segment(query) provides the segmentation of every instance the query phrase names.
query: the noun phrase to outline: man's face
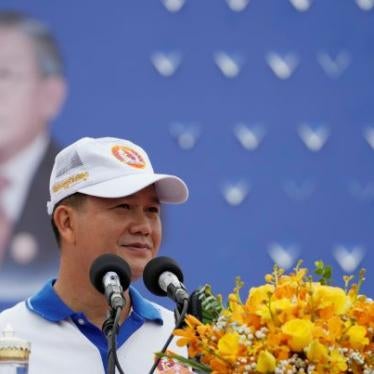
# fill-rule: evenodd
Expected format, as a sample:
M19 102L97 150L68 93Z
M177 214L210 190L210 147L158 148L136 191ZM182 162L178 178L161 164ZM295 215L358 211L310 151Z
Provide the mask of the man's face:
M0 27L0 161L8 158L33 140L38 133L45 130L50 114L47 107L48 103L46 88L48 79L42 77L37 62L34 46L31 40L20 32L12 28L8 28Z
M160 206L154 186L152 185L128 197L112 199L100 198L88 196L75 215L75 248L73 248L74 256L81 264L83 272L88 270L95 258L105 253L112 253L120 256L130 265L133 280L141 277L145 266L151 259L157 255L161 241L161 233Z

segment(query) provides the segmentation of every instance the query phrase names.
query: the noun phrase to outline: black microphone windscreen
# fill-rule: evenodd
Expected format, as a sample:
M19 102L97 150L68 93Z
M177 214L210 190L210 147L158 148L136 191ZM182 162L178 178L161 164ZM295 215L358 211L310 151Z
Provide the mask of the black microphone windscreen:
M151 293L160 296L167 296L167 293L163 290L161 288L159 284L159 278L162 273L168 271L176 275L176 276L182 284L184 279L182 271L177 263L173 259L164 256L160 256L155 258L148 262L144 269L143 276L143 280L145 285Z
M116 255L108 253L100 256L92 263L90 270L90 278L91 282L96 289L101 293L105 293L103 282L103 278L107 272L115 272L119 277L122 288L125 290L128 288L131 280L131 271L130 267L127 262L120 257Z

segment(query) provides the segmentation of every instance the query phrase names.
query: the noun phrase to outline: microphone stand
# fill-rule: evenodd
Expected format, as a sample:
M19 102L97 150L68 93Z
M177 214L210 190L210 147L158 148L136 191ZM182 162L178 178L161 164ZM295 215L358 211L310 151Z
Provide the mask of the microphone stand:
M107 374L115 374L115 368L117 367L120 373L121 374L125 374L121 367L119 363L116 351L117 347L116 341L116 337L118 330L119 320L122 308L120 307L115 308L111 308L108 313L108 317L104 322L102 326L102 330L107 340L108 351L107 358Z

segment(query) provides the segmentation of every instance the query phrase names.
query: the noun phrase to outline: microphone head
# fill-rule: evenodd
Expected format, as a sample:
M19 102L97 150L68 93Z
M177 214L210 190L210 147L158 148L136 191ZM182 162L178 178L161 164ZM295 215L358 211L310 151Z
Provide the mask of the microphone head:
M160 256L152 259L153 260L149 261L145 267L143 274L143 280L145 285L150 292L156 295L161 296L167 296L167 293L163 290L161 288L159 284L159 278L162 273L168 271L174 274L182 284L184 279L182 271L177 263L173 259L164 256Z
M100 292L104 294L105 292L103 282L103 278L107 272L115 272L118 276L123 290L126 290L129 286L131 279L131 271L130 267L127 262L120 257L116 255L108 253L100 256L95 259L91 266L90 271L90 279L93 286Z

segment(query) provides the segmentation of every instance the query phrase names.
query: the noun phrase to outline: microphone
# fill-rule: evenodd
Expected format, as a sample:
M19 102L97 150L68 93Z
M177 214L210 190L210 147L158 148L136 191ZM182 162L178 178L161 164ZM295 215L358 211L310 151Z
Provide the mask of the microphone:
M148 262L143 273L143 279L144 283L150 292L159 296L167 296L173 300L178 304L183 304L186 300L188 303L189 296L184 285L182 284L184 278L181 269L175 261L169 257L161 256L162 257L157 257Z
M108 303L111 308L115 309L124 307L124 302L123 291L128 288L131 280L131 270L127 262L120 257L110 253L99 256L92 264L90 270L90 279L93 286L101 293L105 294Z
M161 256L162 257L157 257L148 262L143 271L143 280L145 285L151 293L160 296L167 296L172 299L177 303L177 307L175 311L176 325L177 329L182 324L188 308L189 302L189 296L182 282L184 278L181 270L177 263L172 259L167 257ZM164 353L175 335L171 334L162 348L161 353ZM155 361L148 374L153 374L161 359L161 354ZM183 309L179 314L179 308Z

